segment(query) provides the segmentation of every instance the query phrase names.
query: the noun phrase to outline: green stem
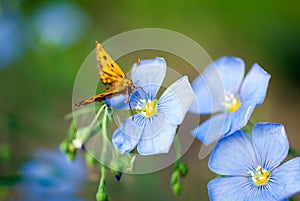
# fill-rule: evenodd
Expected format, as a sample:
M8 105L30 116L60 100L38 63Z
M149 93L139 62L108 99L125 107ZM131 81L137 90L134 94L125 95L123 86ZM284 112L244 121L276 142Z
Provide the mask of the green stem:
M98 188L98 192L101 192L106 190L106 171L107 169L105 165L100 164L101 172L101 177Z
M96 124L97 121L104 108L108 108L106 107L108 106L105 105L101 106L101 107L98 111L91 124L89 125L92 126L95 124ZM105 115L104 113L104 117L105 119Z
M76 121L72 120L71 121L68 133L67 139L70 141L72 141L75 137L76 139L76 129L75 122Z
M106 158L107 144L108 140L109 142L107 131L107 126L108 112L108 108L109 107L105 106L104 114L102 122L102 130L103 144L101 156L101 162L104 163L105 163Z
M100 127L98 128L99 127L94 128L97 123L98 120L103 110L106 106L107 105L102 105L101 107L96 114L92 121L87 127L83 127L81 131L79 128L78 132L82 131L84 132L80 133L80 138L82 143L84 143L93 136L99 132ZM103 119L105 117L104 115Z
M175 138L175 142L176 156L176 161L175 168L178 168L180 164L181 149L180 140L179 142L178 134L176 134Z
M102 121L102 131L103 143L100 161L101 175L101 176L98 188L97 196L97 200L101 200L101 201L109 199L106 193L106 173L107 169L105 164L107 148L108 139L107 134L107 126L108 112L109 108L105 105L99 110L103 110L104 107L104 113ZM97 119L96 117L95 119Z

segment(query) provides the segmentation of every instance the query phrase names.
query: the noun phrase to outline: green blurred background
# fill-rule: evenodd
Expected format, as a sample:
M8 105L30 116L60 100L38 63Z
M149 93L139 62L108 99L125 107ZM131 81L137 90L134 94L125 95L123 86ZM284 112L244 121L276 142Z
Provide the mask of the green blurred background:
M271 1L235 0L229 1L173 0L161 1L157 0L147 1L128 0L124 1L84 1L2 0L0 4L0 137L0 177L6 179L0 182L0 200L15 200L19 192L7 182L8 178L16 179L15 175L19 175L21 167L28 162L36 151L56 149L66 135L69 123L62 118L71 111L72 89L77 72L86 56L94 49L96 40L103 41L115 35L132 29L153 27L173 30L190 37L202 46L214 60L225 55L239 56L244 59L248 70L253 63L257 62L272 74L268 95L263 105L257 108L252 118L254 122L269 121L281 123L285 125L291 146L300 150L299 116L300 88L300 3L295 0L287 1L277 0ZM159 200L207 200L206 183L215 176L207 169L207 160L198 160L197 156L201 143L196 140L183 158L190 166L190 174L183 180L184 188L182 195L178 197L173 196L169 184L169 180L173 166L156 173L145 175L124 175L121 182L116 182L110 175L107 185L111 200L142 200L146 201ZM98 181L87 179L79 190L78 199L83 200L94 200ZM295 199L300 200L300 195Z

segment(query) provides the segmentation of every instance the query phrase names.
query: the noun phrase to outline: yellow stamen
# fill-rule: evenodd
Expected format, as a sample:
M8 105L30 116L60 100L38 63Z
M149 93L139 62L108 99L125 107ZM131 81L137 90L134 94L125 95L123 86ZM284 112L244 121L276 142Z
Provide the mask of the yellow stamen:
M146 101L145 99L141 99L138 103L136 107L138 113L139 113L143 115L147 118L148 118L156 114L157 112L157 103L158 103L157 99L153 100L154 101L148 100Z
M254 172L250 170L249 169L248 174L250 174L252 178L252 179L256 186L266 185L267 184L270 177L270 173L271 174L269 171L265 170L259 165L256 169L256 174L254 174Z
M236 94L235 96L233 93L226 92L228 93L225 93L224 97L221 98L221 106L222 104L225 108L226 112L230 112L231 113L236 111L241 105L241 103L239 98Z
M227 112L235 112L241 105L241 103L239 99L237 98L235 98L234 104L230 106L227 110Z

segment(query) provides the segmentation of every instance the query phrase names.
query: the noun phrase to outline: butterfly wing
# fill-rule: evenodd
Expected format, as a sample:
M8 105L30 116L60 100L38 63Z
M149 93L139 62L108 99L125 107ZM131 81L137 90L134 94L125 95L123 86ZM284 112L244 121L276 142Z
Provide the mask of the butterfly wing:
M113 91L107 91L107 92L96 95L84 100L80 101L80 102L75 104L75 106L80 107L84 106L93 102L97 101L101 102L101 101L106 99L107 98L111 98L114 93Z
M122 80L127 77L123 71L118 65L109 55L104 49L101 44L101 43L97 41L96 44L96 57L98 62L98 66L100 78L102 82L106 87L108 90L119 83Z
M108 98L110 98L114 95L116 95L124 93L128 96L129 89L133 88L134 86L132 82L133 81L128 80L124 72L123 71L104 49L101 44L101 43L97 41L96 44L96 56L98 63L99 72L100 78L103 84L106 86L107 90L105 93L102 93L91 97L80 102L75 104L75 106L80 107L96 101L100 102Z

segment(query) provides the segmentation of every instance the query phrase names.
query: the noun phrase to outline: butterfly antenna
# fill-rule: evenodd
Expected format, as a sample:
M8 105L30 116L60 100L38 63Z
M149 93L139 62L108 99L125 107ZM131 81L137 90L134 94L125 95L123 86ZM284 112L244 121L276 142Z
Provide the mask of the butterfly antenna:
M141 59L139 57L137 60L137 66L139 66L141 62Z
M136 63L136 67L133 72L132 74L135 74L136 71L141 62L141 60L142 59L138 58Z

